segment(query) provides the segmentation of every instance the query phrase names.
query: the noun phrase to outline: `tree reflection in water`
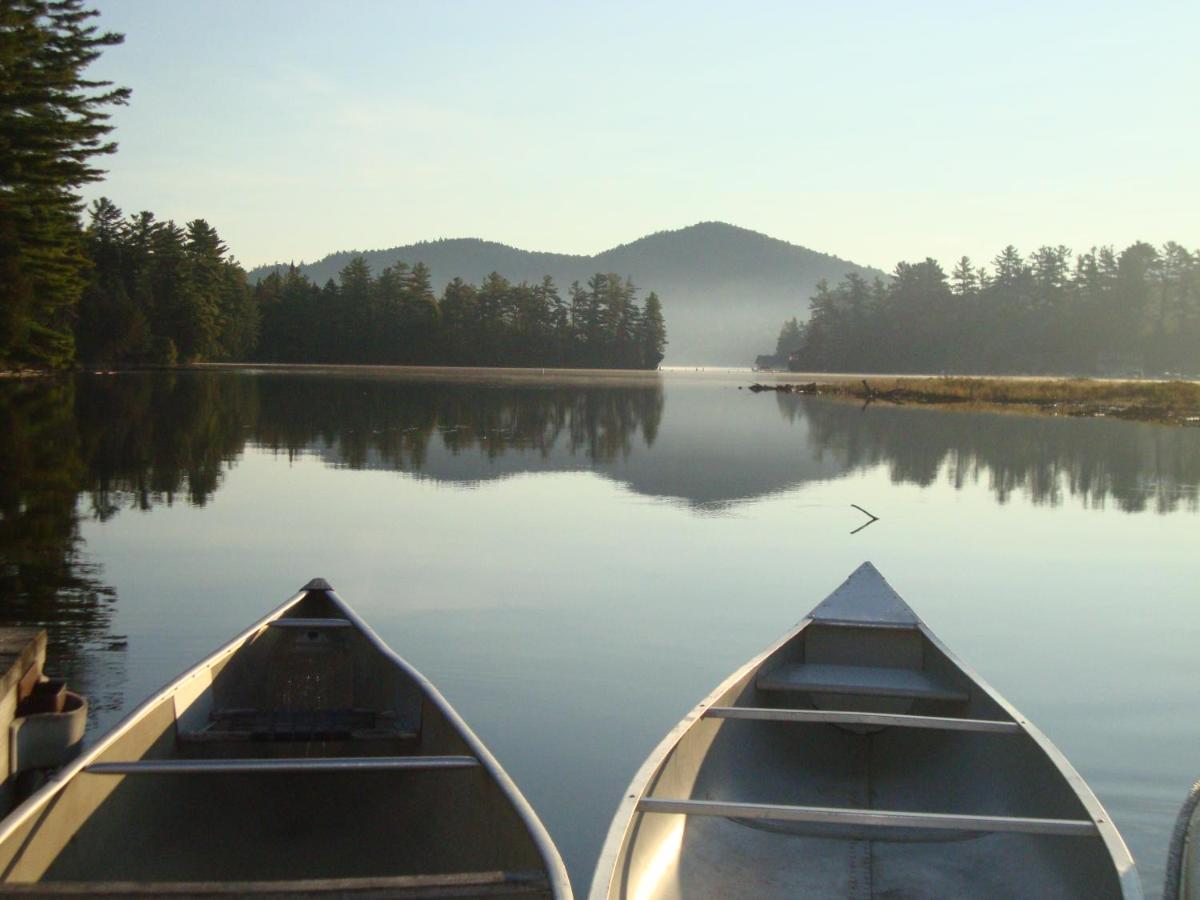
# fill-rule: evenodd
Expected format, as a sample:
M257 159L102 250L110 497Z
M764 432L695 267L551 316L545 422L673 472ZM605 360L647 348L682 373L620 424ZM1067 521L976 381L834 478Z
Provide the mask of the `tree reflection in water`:
M377 380L350 381L322 376L265 376L257 379L260 416L253 435L257 445L295 455L316 448L335 448L334 461L349 468L384 467L420 473L425 464L430 442L436 439L453 454L477 451L494 460L514 450L531 454L530 471L539 468L533 461L559 451L601 464L630 456L640 435L645 448L653 445L663 411L663 394L659 384L637 387L545 385L523 386Z
M121 706L124 640L110 632L115 593L101 582L99 567L88 561L79 532L78 498L87 486L87 472L75 410L75 386L70 380L0 385L0 625L36 625L48 629L48 671L89 697L91 714Z
M1200 430L1137 424L873 406L869 408L778 393L784 428L743 407L736 427L722 416L722 395L690 396L667 418L661 382L461 382L316 374L161 372L0 383L0 623L42 624L50 630L53 667L88 694L97 710L121 706L125 641L111 630L116 597L82 547L80 519L108 520L126 509L146 510L180 501L202 507L220 488L224 474L250 445L286 455L311 454L339 467L391 469L462 484L523 472L589 468L647 495L676 497L697 507L737 503L882 465L895 481L926 486L946 479L955 489L985 481L998 503L1024 491L1034 503L1056 505L1071 495L1092 508L1114 503L1127 512L1197 510L1200 479ZM795 436L804 431L808 458L822 463L803 465L795 456ZM732 427L758 430L730 436Z
M999 503L1006 503L1016 491L1025 491L1034 504L1059 505L1066 495L1077 498L1089 507L1102 508L1111 500L1123 511L1169 513L1181 508L1195 512L1200 506L1200 430L1107 420L875 406L865 409L851 404L818 401L779 393L780 410L788 420L804 417L815 452L833 453L848 471L887 466L894 482L928 486L945 476L956 489L985 480Z

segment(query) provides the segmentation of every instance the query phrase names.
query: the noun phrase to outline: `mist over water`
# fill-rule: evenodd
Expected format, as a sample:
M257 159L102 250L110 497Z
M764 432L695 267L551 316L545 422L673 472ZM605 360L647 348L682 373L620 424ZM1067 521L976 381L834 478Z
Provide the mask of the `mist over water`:
M0 608L5 622L43 622L51 629L53 665L94 699L93 739L154 690L317 575L328 578L393 647L433 679L500 759L542 816L567 859L577 891L584 891L616 800L643 758L680 716L724 676L790 627L862 561L870 558L947 644L1054 739L1108 807L1133 850L1150 892L1157 892L1171 819L1198 767L1196 584L1200 569L1194 545L1200 499L1200 431L1130 423L851 405L818 398L739 392L748 374L673 372L636 379L431 380L382 375L175 372L0 384ZM866 519L853 503L881 518L854 535Z

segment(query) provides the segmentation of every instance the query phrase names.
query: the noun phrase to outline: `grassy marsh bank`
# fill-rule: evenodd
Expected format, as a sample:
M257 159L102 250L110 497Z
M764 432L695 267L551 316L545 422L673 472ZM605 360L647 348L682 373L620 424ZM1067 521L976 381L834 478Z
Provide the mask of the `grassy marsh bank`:
M767 389L818 394L867 402L945 406L965 406L1083 417L1107 417L1165 424L1200 426L1200 382L1069 378L958 376L886 376L789 373L775 375Z

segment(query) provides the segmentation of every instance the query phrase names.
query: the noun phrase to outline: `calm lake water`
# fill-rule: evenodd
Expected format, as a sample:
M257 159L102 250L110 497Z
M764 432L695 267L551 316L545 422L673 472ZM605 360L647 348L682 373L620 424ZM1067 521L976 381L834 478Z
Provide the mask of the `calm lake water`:
M1049 735L1082 773L1121 827L1151 895L1159 893L1168 834L1191 780L1200 776L1200 431L1130 423L876 407L740 390L750 375L676 372L625 379L448 380L407 375L243 372L84 376L61 382L0 383L0 613L7 622L43 622L51 629L56 664L94 701L93 735L316 576L326 577L392 646L433 680L499 758L541 815L565 857L578 893L584 892L616 802L642 759L690 707L736 667L783 633L866 559L872 561L945 642ZM855 534L867 519L852 503L881 518Z

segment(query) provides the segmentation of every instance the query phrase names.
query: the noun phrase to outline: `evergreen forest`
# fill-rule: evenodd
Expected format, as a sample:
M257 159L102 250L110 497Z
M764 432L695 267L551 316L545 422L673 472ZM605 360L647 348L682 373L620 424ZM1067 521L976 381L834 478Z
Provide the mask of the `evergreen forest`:
M785 364L794 371L997 374L1002 373L1081 375L1199 374L1200 370L1200 254L1171 241L1159 249L1140 241L1118 252L1106 245L1074 256L1065 246L1042 247L1026 258L1010 245L995 258L989 271L963 256L948 276L936 260L899 264L888 282L849 274L836 286L822 280L811 298L809 321L788 320L780 331L774 357L760 358L760 363Z
M456 278L447 284L439 299L432 290L430 271L422 264L396 263L373 275L363 257L357 255L341 271L338 278L318 287L296 268L271 273L254 288L254 301L261 314L261 330L254 357L263 361L532 367L538 366L655 369L662 359L667 337L661 303L653 291L640 306L632 280L598 272L583 285L573 282L565 299L548 276L538 283L511 283L494 271L477 286Z
M79 303L75 340L80 360L113 365L166 365L197 360L314 363L633 368L654 369L661 362L666 336L661 302L652 291L641 305L631 279L599 272L584 285L573 283L565 300L549 277L536 284L513 284L494 272L477 287L454 278L439 297L433 293L429 268L398 262L373 275L362 256L353 257L336 278L318 287L295 267L273 272L253 287L214 229L200 218L181 227L145 212L127 218L107 199L94 202L82 240L91 270Z

